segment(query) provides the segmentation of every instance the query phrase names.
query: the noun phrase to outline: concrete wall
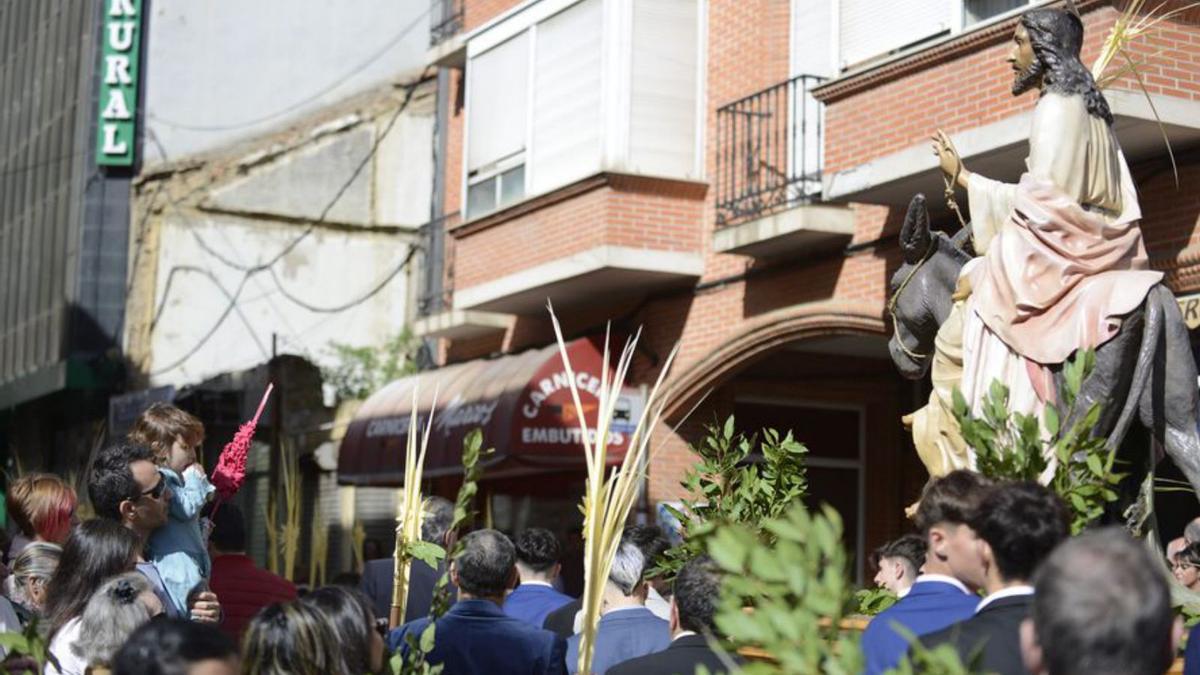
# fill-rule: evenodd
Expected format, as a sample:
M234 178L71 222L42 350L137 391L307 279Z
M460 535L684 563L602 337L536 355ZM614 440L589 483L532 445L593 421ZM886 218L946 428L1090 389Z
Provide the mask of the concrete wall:
M345 5L324 0L217 0L213 1L159 0L148 4L147 35L143 61L145 89L145 139L143 157L147 166L207 151L277 130L315 111L387 81L412 79L419 73L429 41L429 1L360 0Z

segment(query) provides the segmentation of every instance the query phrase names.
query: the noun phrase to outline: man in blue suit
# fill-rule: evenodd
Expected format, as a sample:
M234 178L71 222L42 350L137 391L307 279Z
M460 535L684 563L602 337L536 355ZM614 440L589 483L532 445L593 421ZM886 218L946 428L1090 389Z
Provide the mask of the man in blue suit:
M979 474L965 471L955 471L928 484L922 496L916 516L916 523L928 543L925 563L917 579L906 595L873 619L863 634L862 643L867 675L878 675L896 666L909 648L908 640L893 628L898 625L918 636L935 632L973 616L980 597L953 575L953 568L949 559L954 553L960 538L970 533L966 525L990 485L990 481Z
M604 592L603 604L604 608L598 627L591 671L595 675L604 675L609 668L625 661L664 650L671 644L671 633L668 621L658 618L645 605L647 587L642 578L646 558L636 544L626 539L621 544L614 558ZM573 674L577 672L580 634L576 634L567 640L567 671Z
M499 531L488 529L471 533L463 539L463 548L451 563L450 574L459 591L459 599L446 615L435 621L434 647L425 660L432 665L443 664L446 675L559 675L565 673L565 641L552 632L533 627L505 615L501 609L505 592L516 583L515 550L511 541ZM421 636L429 624L430 618L420 618L393 630L388 639L389 648L407 653L406 635Z
M520 584L504 602L504 612L509 616L523 621L537 628L542 628L548 614L572 601L571 597L554 589L553 584L561 568L560 562L561 546L553 533L543 528L530 528L521 533L516 540L517 567L520 577Z

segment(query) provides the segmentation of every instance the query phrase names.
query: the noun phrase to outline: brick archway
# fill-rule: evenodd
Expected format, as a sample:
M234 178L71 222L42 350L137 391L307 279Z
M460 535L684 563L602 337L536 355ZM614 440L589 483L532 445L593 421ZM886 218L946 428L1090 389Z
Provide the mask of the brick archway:
M882 307L874 303L831 301L799 305L780 310L751 321L739 332L673 378L667 388L669 399L663 414L665 419L672 420L685 413L706 392L732 377L760 355L794 341L834 335L861 335L886 336L886 325L882 316Z

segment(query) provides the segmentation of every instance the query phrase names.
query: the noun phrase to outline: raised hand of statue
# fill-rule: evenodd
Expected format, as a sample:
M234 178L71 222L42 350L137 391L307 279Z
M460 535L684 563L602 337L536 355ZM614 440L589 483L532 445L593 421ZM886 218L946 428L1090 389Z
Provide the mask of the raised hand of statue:
M945 132L939 129L931 138L934 154L938 157L940 167L945 176L956 181L957 185L966 189L970 173L966 168L951 140Z

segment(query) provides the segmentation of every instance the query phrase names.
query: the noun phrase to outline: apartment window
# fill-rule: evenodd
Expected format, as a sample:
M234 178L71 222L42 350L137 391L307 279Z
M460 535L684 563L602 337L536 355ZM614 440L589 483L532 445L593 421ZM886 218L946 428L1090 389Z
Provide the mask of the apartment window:
M704 18L696 0L545 0L520 6L521 10L467 37L466 218L477 218L534 195L543 194L605 170L690 180L702 178L702 153L699 148L700 92L700 23Z
M1028 0L963 0L963 26L968 27L999 15L1030 4Z
M528 32L518 35L472 59L470 69L470 98L468 106L467 201L468 216L478 215L498 209L523 197L525 193L525 160L529 89L530 37Z

